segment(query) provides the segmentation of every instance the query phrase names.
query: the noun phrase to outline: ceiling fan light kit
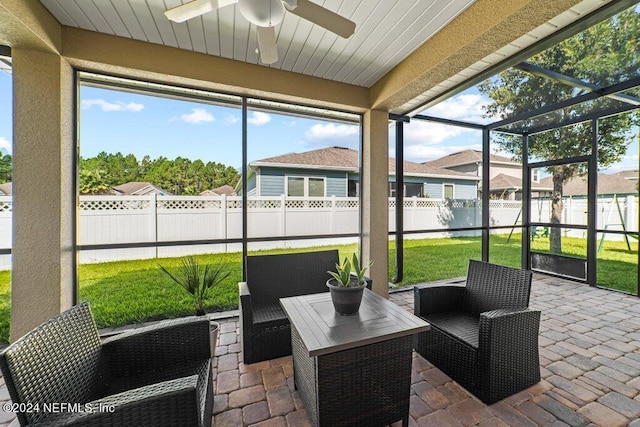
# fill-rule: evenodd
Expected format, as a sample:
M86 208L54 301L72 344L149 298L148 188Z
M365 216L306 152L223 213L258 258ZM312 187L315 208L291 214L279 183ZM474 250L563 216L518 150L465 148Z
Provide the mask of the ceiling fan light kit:
M238 8L241 14L251 23L259 27L271 27L277 25L282 22L285 14L285 8L281 0L263 0L259 1L251 0L238 0Z
M236 4L242 16L257 27L257 36L261 63L270 64L278 61L275 26L281 23L287 11L294 14L344 38L349 38L354 32L357 24L309 0L195 0L165 11L165 16L173 22L180 23L217 9Z

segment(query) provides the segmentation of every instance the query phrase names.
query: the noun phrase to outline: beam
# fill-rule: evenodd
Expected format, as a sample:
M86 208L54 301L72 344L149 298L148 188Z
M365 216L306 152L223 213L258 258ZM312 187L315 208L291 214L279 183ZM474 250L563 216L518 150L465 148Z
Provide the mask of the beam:
M527 62L523 62L514 66L514 67L525 72L557 82L565 85L583 90L590 93L599 93L603 89L588 82L569 76L547 69L538 66ZM640 106L640 99L636 97L622 93L605 94L606 97L622 102L637 106Z
M610 95L640 86L640 77L636 77L598 90L598 92L592 92L581 95L553 104L549 104L534 110L520 113L518 115L492 123L486 127L493 130L504 126L513 124L562 109L567 108L589 101L602 97L607 97ZM573 118L570 122L575 123L587 120L594 117L602 117L602 116L589 114L585 120L580 120L580 118ZM639 107L631 103L628 107L619 107L620 112L625 112ZM541 132L536 128L529 131L532 133ZM565 126L562 124L558 124L557 127Z
M366 88L267 67L180 49L63 26L63 56L74 66L80 69L100 73L125 76L137 79L217 91L232 92L236 94L323 107L364 114L369 105L369 90Z
M544 0L526 5L518 13L503 20L504 28L500 23L487 30L486 34L478 35L479 39L469 44L469 48L451 51L448 58L440 52L437 53L442 56L441 63L432 65L434 77L428 85L424 85L423 93L481 59L503 47L519 37L580 2L556 2ZM637 4L637 0L612 0L595 11L522 50L500 62L485 69L455 86L428 100L412 110L428 108L454 96L496 74L574 35L595 24ZM508 7L511 11L517 2L499 2L494 11L497 19L506 15L508 9L500 10L501 7ZM476 4L451 24L453 24L460 19L482 2L476 2ZM434 44L437 37L433 37L420 48ZM523 20L530 20L535 25L529 26ZM439 72L443 68L449 68L450 72ZM494 18L489 15L488 22L495 22ZM510 40L506 37L505 31L512 35ZM545 19L542 23L539 19L543 13ZM472 21L466 21L468 25L477 25ZM484 50L485 45L491 47L490 51ZM446 27L439 34L448 32ZM406 114L410 111L402 111L398 114ZM477 34L475 27L470 33ZM517 32L518 27L522 28L521 33ZM492 42L499 40L501 44ZM551 17L549 13L556 13ZM415 76L417 83L419 76ZM480 51L484 56L478 55ZM429 51L422 54L428 55ZM465 54L469 55L467 60Z
M61 33L62 27L57 21L39 1L27 0L0 0L0 44L22 49L51 53L59 53L62 45Z
M373 108L384 109L395 112L399 107L496 51L579 3L581 0L483 0L477 1L450 23L442 29L384 76L371 88L371 104Z

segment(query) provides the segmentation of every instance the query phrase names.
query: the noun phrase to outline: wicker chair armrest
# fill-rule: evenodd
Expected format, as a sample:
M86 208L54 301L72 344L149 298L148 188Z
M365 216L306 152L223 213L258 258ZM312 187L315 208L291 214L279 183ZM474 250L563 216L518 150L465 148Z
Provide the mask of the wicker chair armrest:
M150 326L132 330L107 339L103 343L103 350L109 372L116 377L124 377L191 361L196 361L210 358L210 322L206 316L174 319L165 321Z
M194 375L149 385L109 396L79 406L80 412L68 412L49 418L42 422L32 425L37 426L72 425L77 426L116 425L129 425L133 423L137 426L178 425L202 425L201 403L204 397L199 395L198 386L198 375Z
M250 331L253 323L253 306L251 294L248 286L246 282L239 282L239 288L240 303L239 305L241 326Z
M537 348L538 337L541 312L542 311L528 308L523 308L519 309L499 309L481 313L480 318L479 343L479 348L491 348L494 353L496 349L492 347L500 346L504 348L506 352L515 351L515 349L522 348L528 345L532 345ZM504 341L508 338L508 342Z
M251 296L250 291L248 287L247 282L238 282L240 298L241 297L246 296L250 297Z
M465 285L445 284L427 284L414 287L414 314L418 316L455 310L460 310L462 307L462 302L465 291Z

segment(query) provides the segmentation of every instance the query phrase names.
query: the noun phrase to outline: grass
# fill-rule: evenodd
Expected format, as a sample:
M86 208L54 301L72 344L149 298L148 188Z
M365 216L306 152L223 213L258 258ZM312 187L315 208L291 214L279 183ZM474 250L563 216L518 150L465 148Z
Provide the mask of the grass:
M180 258L124 261L81 265L79 269L80 291L80 300L89 300L99 328L112 327L158 319L178 317L194 313L192 297L159 269L156 265L161 264L170 270L178 266ZM406 240L404 246L404 278L397 286L408 286L416 283L462 276L466 275L467 259L481 259L481 237L459 237L453 238ZM628 251L624 242L607 242L598 257L597 271L599 284L619 290L635 293L637 288L637 241L632 242L632 252ZM210 291L206 303L209 311L221 311L238 308L237 284L242 278L241 253L200 255L195 257L202 263L223 261L228 267L231 275L224 283ZM509 242L506 235L491 235L490 240L491 262L516 267L520 265L520 235L514 235ZM0 342L7 342L9 335L10 301L10 271L0 271ZM586 252L586 240L563 237L563 253L582 257ZM262 251L253 253L279 253L308 251L326 249L330 247L305 248ZM357 249L356 244L331 247L339 249L341 258L352 255ZM532 241L532 249L538 251L548 250L548 238L540 238ZM395 246L390 241L389 260L390 276L395 274Z

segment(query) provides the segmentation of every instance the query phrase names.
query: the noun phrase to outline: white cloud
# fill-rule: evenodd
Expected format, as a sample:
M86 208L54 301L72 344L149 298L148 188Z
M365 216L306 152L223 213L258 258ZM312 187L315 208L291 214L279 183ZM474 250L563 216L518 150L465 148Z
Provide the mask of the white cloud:
M3 137L0 137L0 150L4 150L5 151L9 154L11 154L12 150L12 146L10 142L7 138Z
M211 122L215 121L215 117L210 113L206 110L202 108L193 108L190 113L186 114L182 114L180 117L181 120L187 123L195 124L199 124L205 122Z
M94 106L99 107L102 111L107 112L119 111L134 112L138 112L145 108L143 104L132 102L127 103L120 101L116 101L115 103L106 101L103 99L86 99L82 100L81 107L84 109L88 109Z
M294 120L290 120L292 121L282 121L282 125L290 128L295 126L296 125L296 121Z
M253 125L260 126L264 125L270 122L272 117L268 114L263 112L252 112L252 115L247 120L248 123Z
M482 123L492 120L489 118L482 118L485 111L485 107L491 102L480 94L461 94L438 104L424 112L425 114L433 116L476 123Z
M447 140L458 136L464 133L472 132L471 129L418 120L413 120L409 125L404 128L404 136L405 146L410 145L432 145L439 144Z
M634 170L638 169L638 163L640 158L639 155L625 155L621 161L613 164L605 170L605 173L614 173L619 172L625 170Z
M226 116L225 114L224 120L226 124L234 124L240 121L240 117L232 114L227 114Z
M315 124L305 132L306 139L311 142L317 142L329 140L344 142L357 142L357 137L359 133L359 129L357 125L352 125L328 123L329 124Z

